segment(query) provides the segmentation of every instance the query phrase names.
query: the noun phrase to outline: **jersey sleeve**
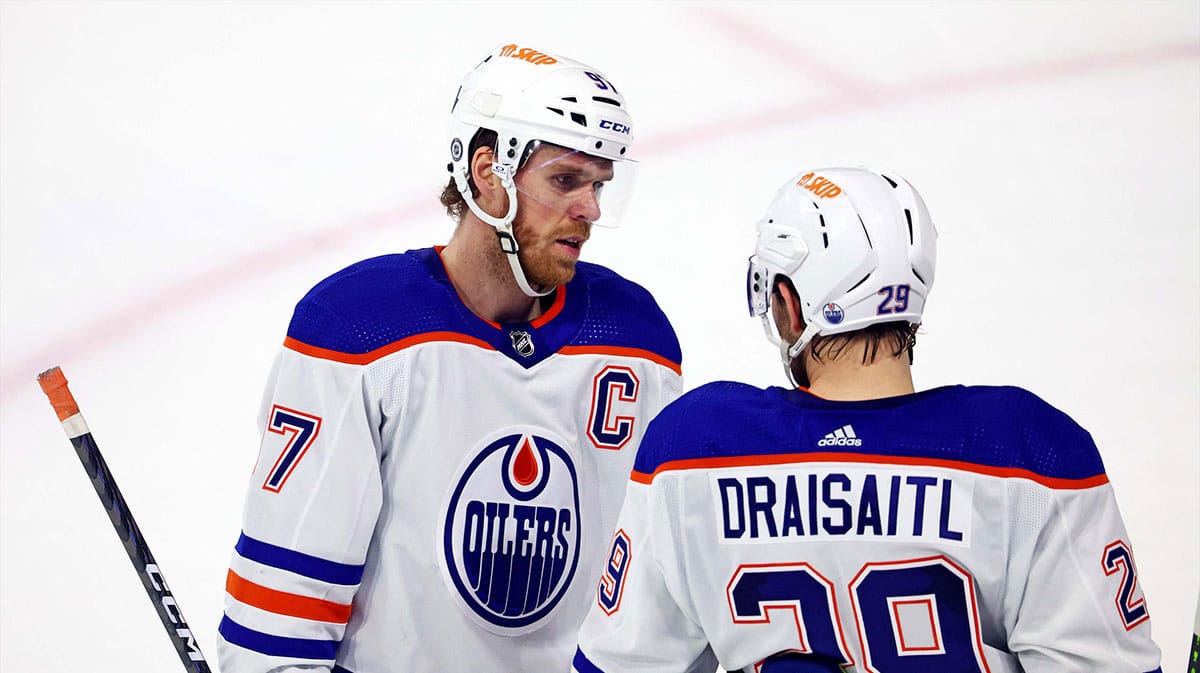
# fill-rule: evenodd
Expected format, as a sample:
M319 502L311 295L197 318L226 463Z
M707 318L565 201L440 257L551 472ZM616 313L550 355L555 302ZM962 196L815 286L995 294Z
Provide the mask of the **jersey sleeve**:
M580 631L579 644L571 670L577 673L712 673L717 665L702 627L690 616L685 597L671 581L675 565L666 512L654 505L656 497L652 485L630 482L594 603Z
M1046 490L1032 484L1011 487L1022 493L1014 503L1013 533L1015 541L1009 576L1022 579L1008 587L1005 610L1010 648L1027 673L1062 673L1147 672L1160 670L1160 652L1151 638L1148 608L1138 580L1132 547L1109 483L1087 488Z
M371 399L365 366L330 361L285 347L276 359L265 390L259 419L263 432L261 446L246 494L242 527L227 576L224 616L219 628L218 654L222 670L252 673L330 670L351 613L353 597L361 580L368 546L381 506L380 448L378 403Z

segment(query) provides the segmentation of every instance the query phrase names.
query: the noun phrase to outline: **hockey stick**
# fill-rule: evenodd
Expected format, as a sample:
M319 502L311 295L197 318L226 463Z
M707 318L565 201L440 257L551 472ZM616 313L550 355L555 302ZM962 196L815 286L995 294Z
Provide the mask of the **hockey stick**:
M55 367L38 375L38 382L50 401L128 554L186 670L192 673L212 673L141 533L81 414L60 368Z
M1197 609L1194 626L1194 632L1192 636L1192 643L1187 668L1187 673L1200 673L1200 600L1198 600Z

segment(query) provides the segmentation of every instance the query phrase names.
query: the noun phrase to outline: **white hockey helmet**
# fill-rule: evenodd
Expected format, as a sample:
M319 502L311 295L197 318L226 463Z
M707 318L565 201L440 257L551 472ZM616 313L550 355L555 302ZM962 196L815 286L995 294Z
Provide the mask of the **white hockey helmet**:
M448 166L458 191L474 214L495 228L519 285L528 296L541 296L553 290L534 292L525 278L517 257L518 246L511 229L517 210L515 175L540 141L613 162L614 177L597 196L602 216L593 225L613 226L631 186L634 163L626 159L632 137L632 122L623 96L602 72L574 60L512 44L496 47L462 80L451 113L449 144L451 162ZM493 172L500 177L508 196L508 211L501 217L493 217L477 205L471 193L470 166L470 143L481 128L496 132Z
M780 346L785 366L790 373L790 363L815 336L851 332L873 324L903 320L913 324L920 323L925 302L934 280L937 232L919 193L902 177L884 170L862 167L804 170L779 189L764 218L758 224L755 251L748 262L747 293L751 316L761 316L768 338ZM770 322L771 290L779 276L790 278L799 296L805 329L794 344L781 343Z

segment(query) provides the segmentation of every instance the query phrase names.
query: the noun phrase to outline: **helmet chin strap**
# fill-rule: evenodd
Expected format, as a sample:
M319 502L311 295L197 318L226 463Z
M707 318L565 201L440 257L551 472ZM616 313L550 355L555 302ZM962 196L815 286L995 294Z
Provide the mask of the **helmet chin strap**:
M501 178L501 183L508 197L508 210L502 218L493 217L482 209L474 200L467 180L455 180L460 192L471 211L484 222L495 228L501 247L511 268L514 279L524 294L530 297L536 298L548 295L556 289L554 285L541 292L534 290L525 275L518 257L519 248L512 226L517 210L517 191L513 177L514 169L510 166L499 164L493 164L492 171Z
M798 339L790 345L776 334L771 325L771 320L769 312L762 316L763 327L769 338L778 344L781 362L785 371L786 376L793 387L799 387L792 371L791 363L819 332L819 327L814 323L808 324Z

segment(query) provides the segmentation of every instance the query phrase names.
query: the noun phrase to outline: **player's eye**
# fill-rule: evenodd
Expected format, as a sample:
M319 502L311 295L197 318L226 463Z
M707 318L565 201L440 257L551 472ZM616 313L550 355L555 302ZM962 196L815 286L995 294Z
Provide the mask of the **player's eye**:
M573 190L580 186L580 181L578 176L574 174L557 174L552 179L556 187L565 192Z

